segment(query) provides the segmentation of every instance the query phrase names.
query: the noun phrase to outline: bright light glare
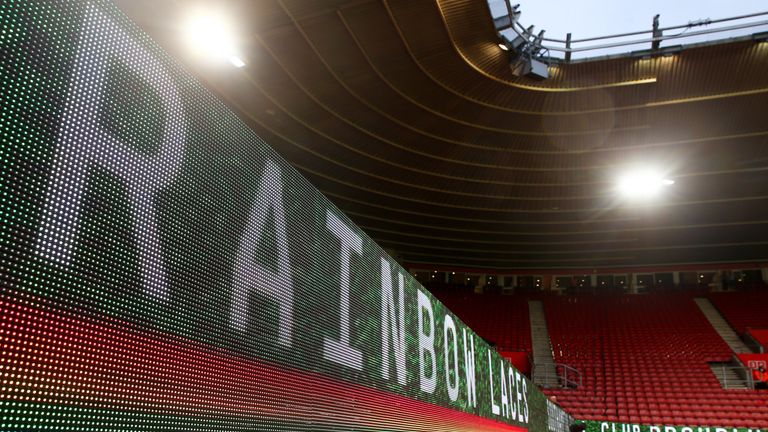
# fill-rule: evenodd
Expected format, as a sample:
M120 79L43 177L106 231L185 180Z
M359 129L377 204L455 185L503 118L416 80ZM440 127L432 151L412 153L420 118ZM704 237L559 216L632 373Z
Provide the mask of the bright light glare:
M642 198L649 198L654 197L660 194L664 188L674 184L674 180L664 178L660 173L652 170L644 169L646 170L639 170L628 173L619 178L617 186L618 192L625 197L633 199Z
M243 60L236 56L230 56L229 58L229 62L233 65L238 68L241 68L245 66L245 62Z
M226 60L236 67L240 68L245 66L245 63L236 53L233 35L231 34L230 27L222 17L208 13L200 13L190 18L187 27L187 37L193 48L200 54L220 60Z
M504 43L500 43L498 44L499 48L500 48L505 51L508 51L508 47Z

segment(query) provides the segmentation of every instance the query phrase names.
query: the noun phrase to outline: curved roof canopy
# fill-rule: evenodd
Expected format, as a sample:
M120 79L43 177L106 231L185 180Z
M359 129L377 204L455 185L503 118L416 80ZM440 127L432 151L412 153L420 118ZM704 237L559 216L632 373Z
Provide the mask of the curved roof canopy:
M672 56L643 59L634 56L551 67L548 81L536 81L512 76L506 52L501 51L485 0L278 0L206 2L208 7L226 7L240 35L239 46L247 66L240 69L207 65L192 59L179 39L177 26L191 2L164 0L119 0L118 4L173 54L185 62L260 135L291 162L374 239L409 263L506 269L577 268L762 260L768 256L768 44L750 40L686 49ZM654 166L676 182L661 201L625 202L616 197L614 180L636 165Z

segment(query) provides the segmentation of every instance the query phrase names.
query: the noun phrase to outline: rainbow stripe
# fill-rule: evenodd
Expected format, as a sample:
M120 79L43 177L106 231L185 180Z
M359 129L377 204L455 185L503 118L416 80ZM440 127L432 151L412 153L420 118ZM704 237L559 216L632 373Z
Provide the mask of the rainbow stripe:
M28 296L22 302L14 296L2 295L0 299L0 340L2 344L0 371L4 385L0 398L3 414L2 431L54 428L60 430L209 430L213 427L229 430L321 430L498 432L527 430L480 417L355 384L336 380L314 373L289 369L176 336L137 328L132 324L105 317L89 317L43 305Z

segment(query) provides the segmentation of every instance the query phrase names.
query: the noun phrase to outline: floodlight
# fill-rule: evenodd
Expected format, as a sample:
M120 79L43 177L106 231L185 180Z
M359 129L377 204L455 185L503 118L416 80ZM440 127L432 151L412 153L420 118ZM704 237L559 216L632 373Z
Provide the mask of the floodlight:
M617 191L623 196L630 199L651 198L660 194L664 188L674 184L674 180L665 178L662 174L657 171L650 169L637 169L626 173L619 178L617 182Z
M221 16L211 13L198 13L189 19L186 28L186 36L193 49L202 55L216 59L227 61L236 67L241 68L245 66L245 62L236 53L234 41L230 25Z
M548 65L544 62L526 55L520 57L510 65L512 72L515 76L524 76L538 80L544 80L548 78Z
M234 55L229 57L229 62L234 66L238 68L241 68L245 66L245 62L240 58L237 56L235 56Z
M756 42L768 42L768 30L767 32L763 32L757 33L752 34L752 39Z

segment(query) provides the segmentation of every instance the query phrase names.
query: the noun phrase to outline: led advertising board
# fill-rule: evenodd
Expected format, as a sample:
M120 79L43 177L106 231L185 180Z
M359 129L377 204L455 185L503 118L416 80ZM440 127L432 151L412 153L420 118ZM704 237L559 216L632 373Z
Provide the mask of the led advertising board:
M623 424L620 423L593 421L585 422L586 428L586 432L761 432L761 429L741 428L731 428L704 426L657 425Z
M1 430L158 431L162 430L367 431L456 431L563 430L569 418L524 377L440 303L229 110L108 1L1 0L0 4L2 85L1 204L0 374L4 383L0 392Z

